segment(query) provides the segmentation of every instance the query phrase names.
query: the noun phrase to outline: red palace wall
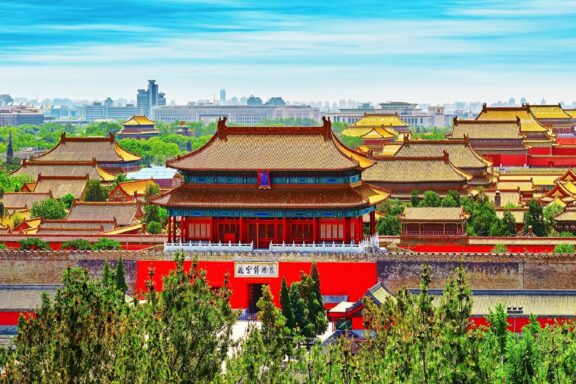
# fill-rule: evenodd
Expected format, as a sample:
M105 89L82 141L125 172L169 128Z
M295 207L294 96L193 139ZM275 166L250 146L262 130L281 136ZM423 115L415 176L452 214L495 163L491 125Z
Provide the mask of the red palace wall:
M301 273L310 273L311 262L279 262L279 273L277 278L240 278L234 277L234 261L199 261L198 267L205 270L209 284L214 287L219 287L223 285L225 274L229 274L229 284L232 291L231 302L232 307L238 309L248 308L249 298L249 284L264 284L269 285L275 298L275 302L279 306L279 293L281 285L282 277L286 278L288 285L300 279ZM318 262L317 265L320 277L322 295L348 295L348 301L355 301L364 296L368 289L377 283L377 270L375 262ZM145 283L148 278L149 268L153 266L155 275L154 279L157 290L162 288L162 278L175 268L175 262L169 261L149 261L143 260L137 262L137 272L136 291L141 292L145 290ZM184 265L186 269L190 268L192 262L186 261Z
M0 312L0 327L3 326L15 326L18 324L18 320L21 313L21 312ZM33 313L29 312L22 312L22 314L27 317L33 315Z
M416 252L445 253L487 253L491 252L495 245L416 245L414 246L400 246L400 248L407 249ZM552 253L555 245L515 245L505 244L505 240L504 243L509 253Z

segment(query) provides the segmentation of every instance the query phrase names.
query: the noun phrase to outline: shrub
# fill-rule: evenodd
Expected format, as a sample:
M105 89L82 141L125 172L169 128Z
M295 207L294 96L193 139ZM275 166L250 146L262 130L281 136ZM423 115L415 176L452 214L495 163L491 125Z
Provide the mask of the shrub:
M120 250L121 248L121 243L118 241L106 238L100 238L97 242L93 244L94 249L99 250Z
M557 244L554 248L554 253L563 254L571 254L575 253L575 249L573 244Z
M57 220L62 219L66 217L66 210L63 204L59 201L52 198L48 199L34 202L31 209L31 216L34 218L42 218L50 220Z
M76 240L72 240L64 242L63 242L60 248L62 249L83 250L92 250L93 248L92 244L87 240L83 239L74 239Z
M507 247L503 244L495 244L491 252L494 253L507 253L508 251Z
M561 237L567 238L572 237L574 237L574 234L570 232L566 231L561 231L563 232L560 232L558 236Z
M48 243L39 238L26 238L28 239L21 240L19 244L20 244L20 249L23 250L50 250L50 247Z
M60 198L60 202L63 204L66 209L70 209L71 206L75 199L75 198L72 194L68 193L66 194Z
M148 223L146 229L148 233L153 234L157 234L161 233L162 229L162 226L160 222L156 221L152 221Z

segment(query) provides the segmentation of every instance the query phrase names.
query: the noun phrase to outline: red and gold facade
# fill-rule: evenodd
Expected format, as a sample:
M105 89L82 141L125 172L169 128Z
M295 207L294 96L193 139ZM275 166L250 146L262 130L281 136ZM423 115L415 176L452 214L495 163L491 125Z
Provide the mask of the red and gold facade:
M167 162L167 166L178 169L184 176L185 184L153 200L156 204L166 207L170 213L168 230L170 242L212 242L252 244L254 248L268 248L270 244L296 244L327 243L352 244L361 242L364 236L362 217L367 214L372 217L370 233L375 233L375 205L385 199L389 194L362 182L361 171L375 163L344 146L333 136L329 120L325 119L322 127L227 127L223 118L213 138L203 148Z

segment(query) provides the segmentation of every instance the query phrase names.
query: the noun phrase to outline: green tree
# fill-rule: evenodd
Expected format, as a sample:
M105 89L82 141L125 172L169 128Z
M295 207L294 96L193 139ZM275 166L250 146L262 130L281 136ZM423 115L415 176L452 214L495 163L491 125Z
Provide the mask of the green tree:
M504 228L504 236L515 236L516 234L516 222L515 218L509 210L505 210L504 215L502 221Z
M413 190L410 195L411 196L410 198L411 206L414 207L418 207L420 203L421 199L420 198L420 191L416 190Z
M543 210L544 223L546 231L547 234L551 232L554 228L554 217L564 211L564 208L558 204L555 204L557 203L546 206Z
M391 236L395 236L400 234L401 230L401 222L397 216L387 215L389 216L384 216L379 218L376 224L376 230L379 235Z
M524 227L526 232L530 226L533 232L537 236L546 236L546 226L543 214L543 210L539 203L535 199L531 199L528 204L528 211L524 215Z
M24 239L19 242L20 248L22 250L49 250L51 249L49 243L46 242L39 238L28 238Z
M125 271L123 262L122 257L120 257L117 263L115 271L115 280L117 289L121 291L122 293L126 293L126 292L128 288L125 279Z
M282 313L286 320L286 325L290 330L295 329L296 325L294 314L292 308L292 304L290 300L290 296L289 291L285 277L282 278L280 297L280 304L282 309Z
M148 226L152 222L166 223L168 215L166 209L154 204L149 204L144 207L144 221Z
M59 201L50 197L49 199L34 202L31 209L31 216L34 218L43 218L47 220L56 220L63 219L67 216L66 210L63 204Z
M88 180L83 195L83 201L92 202L101 202L106 201L107 197L106 190L102 186L100 180Z
M158 234L162 232L162 225L160 222L156 221L150 221L146 226L146 231L151 234Z
M458 201L455 200L453 196L449 195L447 195L443 198L442 199L440 205L443 207L458 207Z
M92 244L87 240L83 239L76 239L72 240L66 241L62 243L60 248L62 249L83 250L92 250L93 248Z
M426 191L425 190L423 199L419 202L418 206L421 207L440 207L441 205L441 199L439 195L436 192L432 191Z
M120 250L121 248L121 244L119 241L111 239L105 238L100 238L98 241L93 244L94 249L99 250Z
M145 201L147 202L151 201L149 200L160 193L160 189L158 185L156 184L151 184L147 186L145 192Z
M70 208L75 200L76 200L74 196L72 194L68 193L67 193L60 198L60 202L63 204L66 209L70 209Z

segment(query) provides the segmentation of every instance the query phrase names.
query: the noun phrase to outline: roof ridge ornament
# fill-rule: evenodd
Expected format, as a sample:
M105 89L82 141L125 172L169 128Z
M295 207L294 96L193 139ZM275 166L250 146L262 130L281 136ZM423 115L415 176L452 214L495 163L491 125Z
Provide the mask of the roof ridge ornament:
M226 129L228 128L226 125L227 117L225 116L223 117L218 119L217 124L217 135L219 139L226 141L227 139Z
M323 116L322 118L324 133L323 131L325 141L327 141L331 139L332 133L331 122L329 117Z
M449 155L448 151L444 150L443 153L443 159L446 164L449 164L450 160L449 162Z

